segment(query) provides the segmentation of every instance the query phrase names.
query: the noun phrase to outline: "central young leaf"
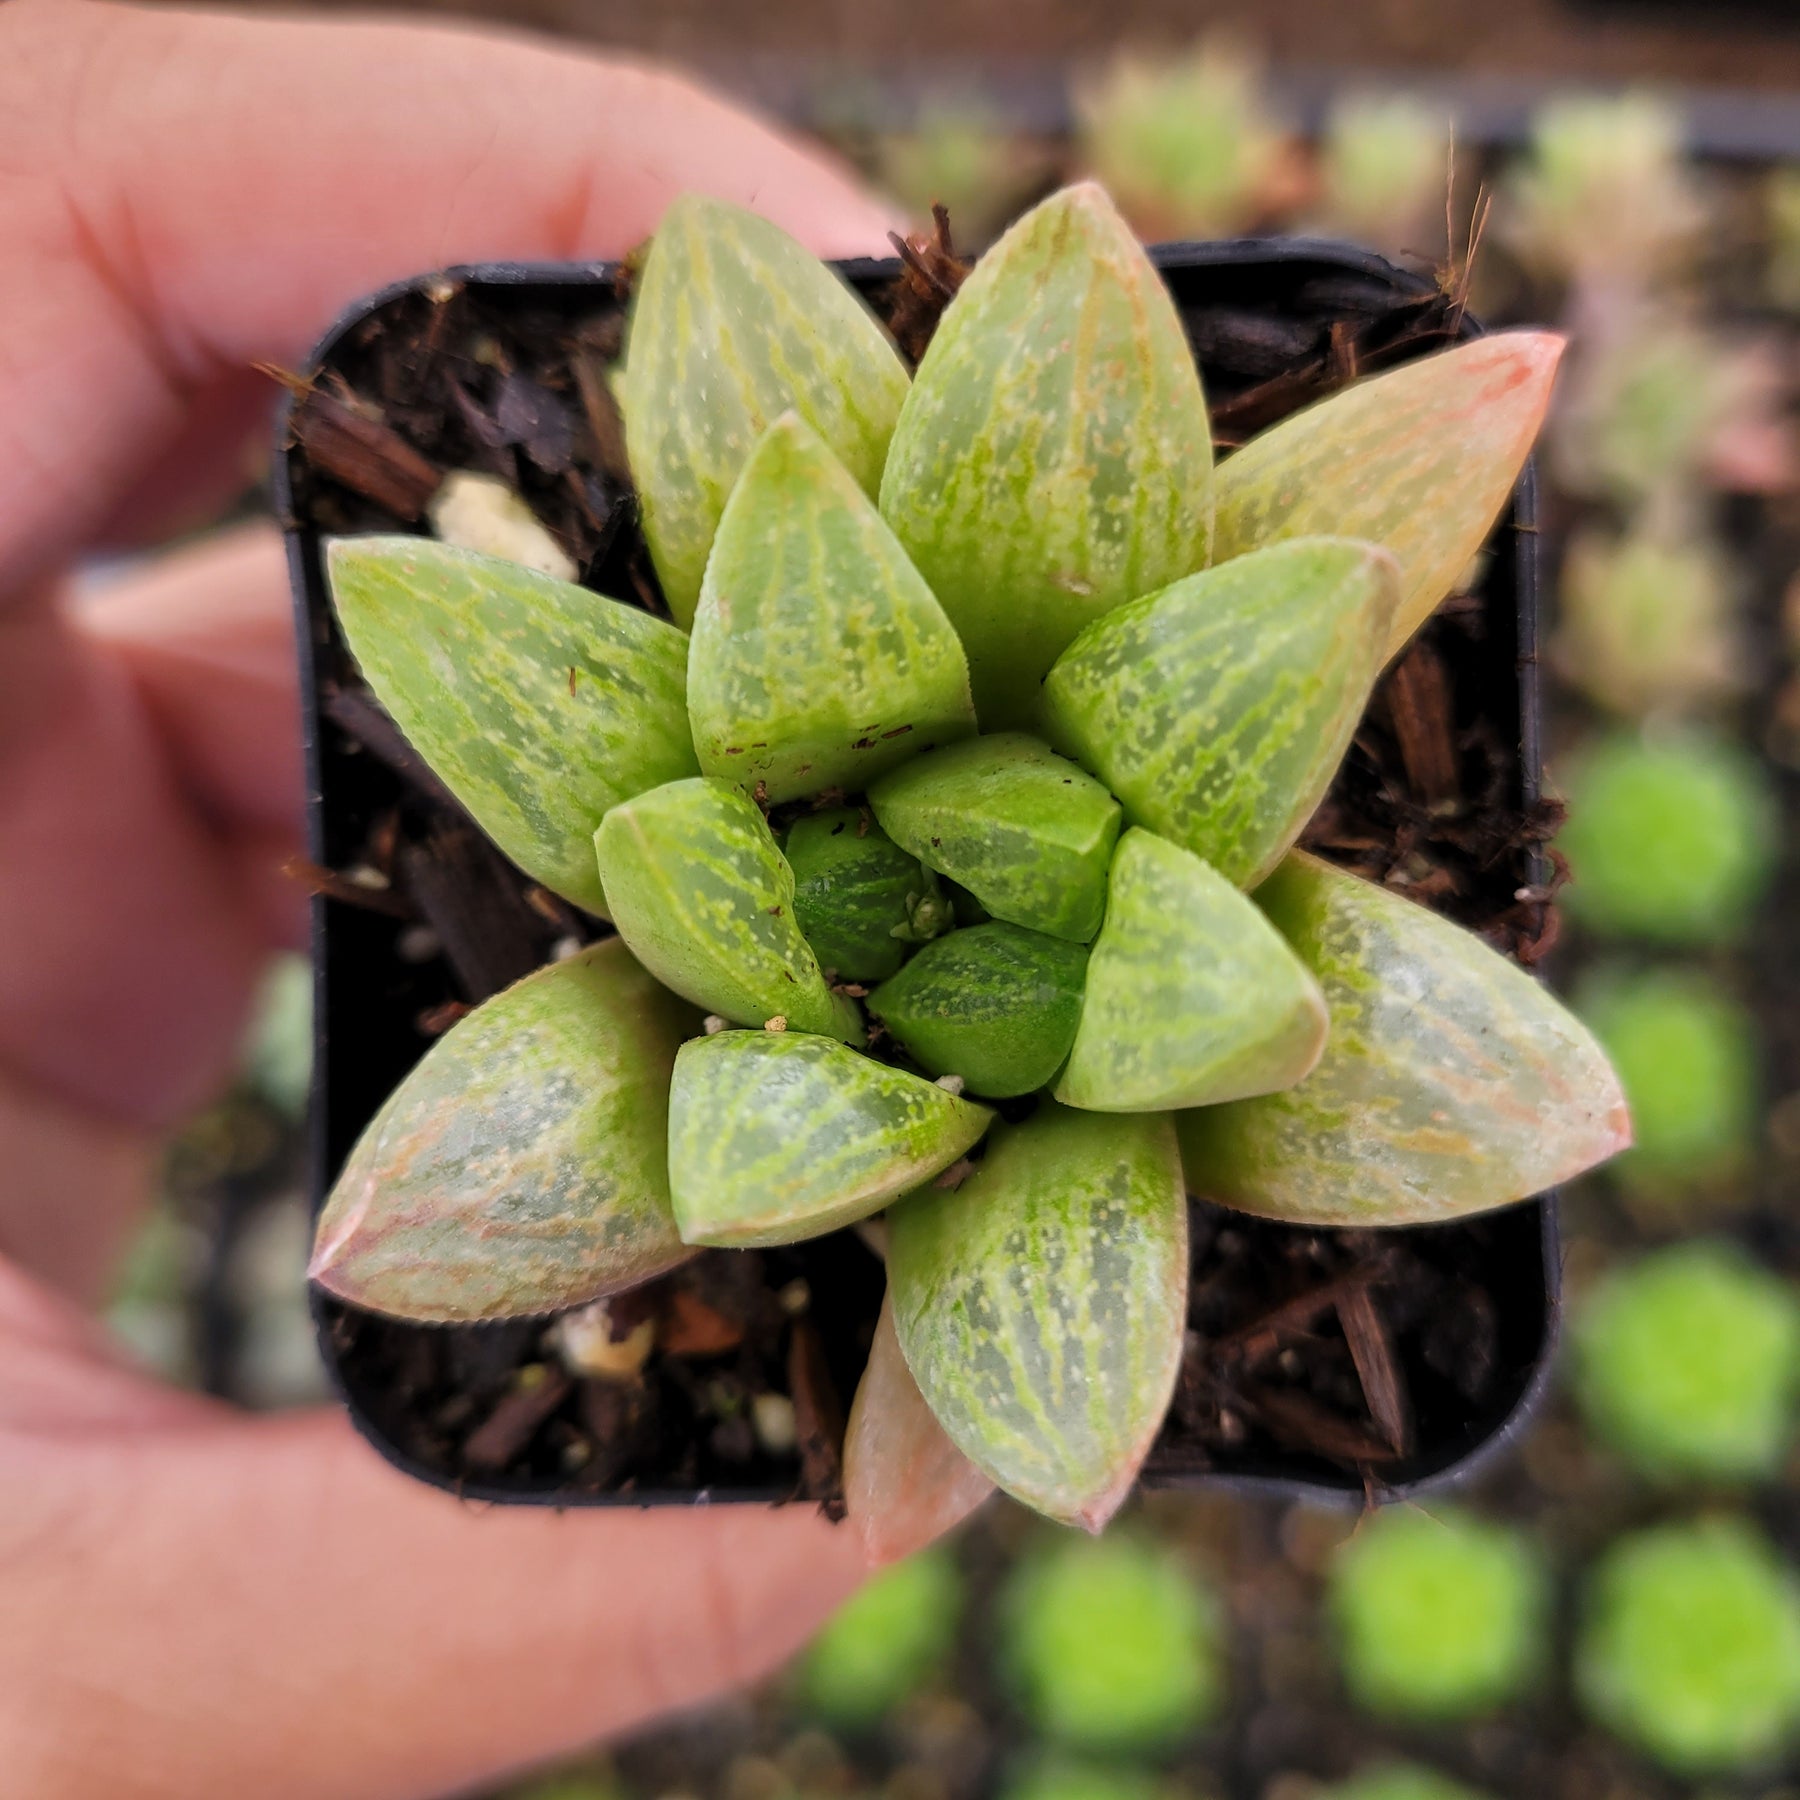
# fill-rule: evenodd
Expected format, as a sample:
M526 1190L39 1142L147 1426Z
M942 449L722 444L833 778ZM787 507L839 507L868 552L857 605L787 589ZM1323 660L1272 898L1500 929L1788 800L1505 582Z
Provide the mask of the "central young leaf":
M859 793L884 771L920 751L973 733L975 720L964 651L950 622L876 509L820 437L791 412L774 423L754 451L725 508L703 582L688 665L688 704L697 755L704 773L734 780L774 804L836 787Z
M928 866L967 889L994 917L1082 944L1100 928L1107 874L1121 822L1119 802L1081 769L1025 734L1003 733L968 741L917 759L885 776L868 794L877 819L894 840Z
M882 481L881 509L954 623L968 652L977 708L987 731L1030 724L1040 678L1083 625L1205 563L1213 450L1200 377L1172 300L1155 268L1101 189L1089 182L1055 194L1024 216L984 255L942 318L899 417Z

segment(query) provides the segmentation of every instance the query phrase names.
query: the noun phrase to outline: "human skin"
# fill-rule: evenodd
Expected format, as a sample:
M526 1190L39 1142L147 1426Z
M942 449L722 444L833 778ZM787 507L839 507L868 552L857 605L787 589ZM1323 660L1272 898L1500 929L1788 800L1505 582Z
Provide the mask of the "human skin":
M147 1193L158 1137L227 1079L255 977L272 946L300 939L302 899L278 871L297 842L301 782L284 570L274 529L261 525L163 556L149 571L77 598L64 574L82 553L199 522L241 480L270 401L257 361L293 366L344 303L392 278L457 260L617 255L643 239L676 192L695 188L757 208L828 256L877 248L891 220L840 173L673 75L468 32L11 0L0 8L0 875L0 1758L8 1790L34 1796L399 1800L460 1790L748 1680L795 1648L857 1580L857 1547L807 1509L581 1514L479 1510L399 1477L331 1411L249 1418L131 1371L88 1318Z

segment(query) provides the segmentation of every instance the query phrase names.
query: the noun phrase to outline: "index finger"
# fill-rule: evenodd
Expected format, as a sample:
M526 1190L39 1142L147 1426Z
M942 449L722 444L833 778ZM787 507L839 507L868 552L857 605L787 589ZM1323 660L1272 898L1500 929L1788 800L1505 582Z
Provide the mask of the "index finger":
M57 0L15 0L0 10L0 174L0 237L0 469L0 596L69 553L178 431L191 396L252 361L296 362L349 299L402 275L475 258L542 259L617 255L643 239L676 193L695 188L753 207L827 255L873 250L892 220L841 171L705 91L653 67L553 50L492 33L370 22L268 21Z

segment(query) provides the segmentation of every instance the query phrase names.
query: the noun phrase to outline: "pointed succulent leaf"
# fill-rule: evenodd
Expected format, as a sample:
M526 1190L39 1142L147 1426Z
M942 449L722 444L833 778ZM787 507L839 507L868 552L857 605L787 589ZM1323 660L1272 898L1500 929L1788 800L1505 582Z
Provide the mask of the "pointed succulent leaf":
M1167 1410L1180 1360L1188 1278L1186 1201L1173 1125L1166 1115L1108 1115L1070 1111L1046 1102L1022 1125L997 1125L985 1158L955 1192L925 1188L889 1211L888 1269L899 1345L926 1401L958 1449L1010 1494L1056 1519L1098 1530L1126 1496Z
M686 635L643 610L501 560L409 535L332 539L324 552L333 605L362 673L407 740L495 842L527 875L581 907L604 915L604 901L590 846L593 832L612 805L697 770L685 708Z
M1256 905L1198 857L1139 828L1124 833L1111 869L1105 924L1091 951L1078 1031L1054 1096L1065 1104L1100 1111L1141 1112L1206 1106L1290 1087L1313 1068L1325 1044L1328 1014L1316 981Z
M894 1330L892 1296L884 1297L868 1359L852 1405L844 1448L843 1471L847 1520L859 1537L869 1567L882 1567L921 1550L966 1518L994 1492L994 1483L956 1448L927 1406L906 1364Z
M776 803L835 787L861 793L877 775L920 750L973 734L974 713L964 652L951 624L874 506L816 432L790 411L773 424L754 450L725 508L702 587L688 669L688 706L701 770L763 790Z
M726 782L698 777L667 784L609 812L593 843L610 915L635 955L667 986L710 1012L742 1025L761 1025L778 1016L798 1031L817 1032L859 1043L863 1034L855 1003L830 991L795 919L793 875L758 807L742 790Z
M1284 1092L1179 1115L1189 1185L1199 1194L1244 1211L1301 1223L1361 1227L1430 1222L1503 1206L1570 1179L1628 1146L1632 1130L1619 1082L1594 1037L1533 978L1466 930L1383 888L1296 852L1255 896L1319 981L1331 1016L1324 1056L1306 1079Z
M943 316L899 417L882 482L881 508L962 636L983 726L992 731L1028 723L1041 676L1081 627L1114 607L1190 572L1206 562L1212 444L1200 379L1172 300L1152 264L1100 187L1086 182L1053 195L1024 216L986 253Z
M869 1008L914 1060L934 1076L959 1075L973 1093L999 1098L1029 1094L1049 1082L1067 1057L1080 1014L1088 952L1084 946L997 920L952 933L926 946L869 996Z
M670 1205L667 1163L668 1087L678 1045L699 1027L699 1014L656 983L615 938L537 971L477 1008L442 1036L388 1098L352 1150L319 1218L310 1276L330 1292L358 1307L422 1323L459 1323L543 1314L578 1305L651 1279L691 1254L678 1236Z
M1003 733L967 741L912 761L882 778L868 792L878 822L898 844L970 891L997 918L1077 942L1088 942L1098 929L1104 905L1106 875L1122 819L1118 801L1081 769L1025 734Z
M722 1032L686 1043L676 1059L669 1112L670 1181L676 1219L686 1242L720 1246L779 1244L810 1238L862 1219L953 1163L979 1139L993 1117L990 1111L914 1074L886 1065L828 1038L799 1032Z
M949 927L948 906L935 892L935 880L916 859L893 842L864 808L838 808L803 816L790 828L784 850L795 880L795 915L822 968L850 981L880 981L899 969L921 913L927 937Z
M1274 542L1323 532L1371 540L1392 551L1402 567L1402 590L1383 661L1398 651L1455 585L1504 508L1544 419L1564 340L1551 332L1509 332L1475 340L1357 382L1262 432L1219 466L1213 559L1216 564Z
M1087 629L1057 662L1043 686L1043 718L1050 740L1100 777L1120 800L1130 821L1192 851L1240 886L1251 886L1279 862L1323 797L1362 716L1379 664L1398 590L1394 559L1375 547L1349 540L1310 537L1244 556L1125 606Z
M890 436L908 386L906 367L873 314L841 279L772 223L727 203L689 193L669 206L652 240L632 299L625 367L618 378L628 454L642 510L644 532L671 612L684 625L692 620L709 551L729 494L759 437L778 416L793 408L820 434L868 495L876 493Z

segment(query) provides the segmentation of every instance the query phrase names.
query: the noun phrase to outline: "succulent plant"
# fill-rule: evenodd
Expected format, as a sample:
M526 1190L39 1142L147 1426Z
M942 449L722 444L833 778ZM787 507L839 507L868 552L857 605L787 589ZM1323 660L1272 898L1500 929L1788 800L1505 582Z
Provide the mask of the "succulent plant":
M1611 1177L1632 1193L1660 1203L1680 1203L1700 1192L1725 1192L1750 1162L1758 1126L1759 1066L1754 1023L1744 1005L1699 971L1672 967L1639 971L1602 966L1584 978L1575 998L1576 1010L1600 1038L1620 1076L1637 1128L1634 1145L1611 1165Z
M1701 1240L1672 1245L1608 1273L1583 1300L1575 1316L1575 1391L1590 1426L1635 1466L1656 1477L1743 1481L1775 1474L1793 1437L1800 1390L1800 1299L1792 1285L1727 1241Z
M1705 215L1694 179L1683 161L1684 122L1679 113L1653 94L1629 93L1614 96L1574 95L1547 103L1534 118L1529 158L1513 173L1506 232L1532 266L1563 280L1636 284L1678 265L1691 251Z
M1627 718L1688 715L1717 704L1744 686L1733 569L1722 551L1704 537L1637 526L1620 536L1591 526L1573 535L1565 552L1559 592L1560 623L1553 650L1560 674L1598 704Z
M1153 61L1131 53L1119 56L1076 94L1082 160L1115 197L1135 226L1147 234L1190 238L1231 235L1289 210L1305 193L1305 172L1295 143L1271 115L1258 59L1234 42L1217 35L1199 42L1183 53Z
M1323 212L1333 227L1354 241L1372 244L1386 252L1442 256L1447 250L1445 239L1446 197L1450 189L1451 122L1447 114L1413 95L1350 95L1331 109L1320 144Z
M1576 1687L1587 1708L1602 1724L1681 1775L1696 1776L1773 1764L1800 1730L1800 1590L1791 1571L1759 1531L1742 1519L1720 1516L1645 1529L1613 1543L1588 1579L1575 1652Z
M1779 820L1769 776L1755 759L1728 741L1695 730L1641 735L1621 730L1598 738L1573 759L1565 784L1571 820L1562 842L1574 878L1564 900L1570 915L1599 936L1681 946L1726 944L1741 936L1771 877L1778 842Z
M998 1790L1000 1800L1174 1800L1188 1791L1183 1787L1166 1787L1148 1770L1127 1764L1109 1763L1039 1752L1008 1772Z
M1445 919L1293 849L1347 746L1380 669L1450 588L1501 510L1543 413L1560 346L1540 333L1486 338L1355 385L1275 427L1215 470L1202 385L1169 293L1105 196L1090 184L1054 195L1013 227L960 288L912 378L855 293L767 224L710 201L679 201L643 262L619 385L649 547L675 620L458 548L403 536L338 539L326 551L336 611L368 682L427 761L526 874L618 931L483 1004L436 1043L357 1143L320 1219L313 1277L349 1303L425 1322L517 1317L576 1306L652 1278L699 1247L789 1243L887 1212L889 1296L849 1433L846 1483L871 1556L887 1561L968 1511L995 1482L1054 1517L1098 1527L1122 1499L1161 1423L1180 1361L1188 1271L1186 1190L1287 1219L1397 1225L1515 1202L1612 1154L1629 1135L1617 1084L1592 1037L1519 968Z
M1385 1763L1365 1768L1346 1781L1315 1790L1309 1800L1483 1800L1476 1792L1438 1771L1413 1764Z
M946 1667L957 1640L962 1603L962 1578L953 1558L941 1549L923 1551L881 1572L845 1603L808 1646L798 1669L799 1691L807 1707L836 1727L867 1730Z
M1207 1724L1223 1702L1226 1678L1222 1613L1216 1598L1171 1552L1127 1536L1100 1541L1058 1540L1025 1555L1015 1567L1000 1600L1001 1661L1028 1718L1039 1731L1068 1748L1094 1752L1161 1751Z
M1380 1714L1423 1720L1449 1720L1480 1713L1518 1697L1547 1660L1547 1582L1529 1544L1515 1531L1453 1507L1425 1512L1397 1509L1365 1519L1334 1561L1330 1576L1330 1601L1348 1687L1357 1702Z

